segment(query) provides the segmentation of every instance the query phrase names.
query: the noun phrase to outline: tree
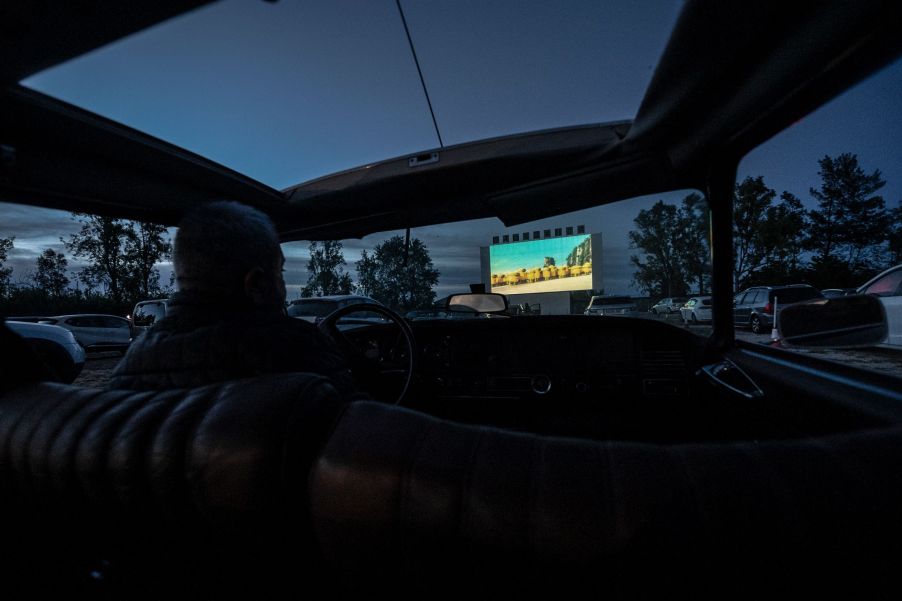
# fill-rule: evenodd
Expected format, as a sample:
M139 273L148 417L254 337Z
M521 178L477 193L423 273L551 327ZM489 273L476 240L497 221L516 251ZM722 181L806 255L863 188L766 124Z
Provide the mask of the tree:
M79 272L78 278L90 291L100 286L105 286L110 297L116 304L122 304L126 299L126 291L130 274L129 247L129 238L133 231L125 221L108 217L75 213L72 217L83 225L78 233L70 235L69 241L64 241L68 250L76 257L87 259L90 263Z
M134 224L127 224L130 230L127 234L125 248L130 271L126 286L130 297L144 299L153 298L159 296L162 290L159 283L159 270L154 266L162 260L168 259L171 255L171 242L164 236L167 227L158 224L143 222L138 222Z
M757 268L741 282L742 286L791 283L805 279L802 257L803 247L803 233L808 225L806 212L800 200L790 193L785 191L781 194L779 202L770 204L766 209L758 230L755 243L757 253L761 260Z
M693 193L685 197L678 212L678 221L677 252L684 258L683 263L687 284L696 283L698 287L698 294L705 294L707 282L710 278L711 268L710 256L709 233L710 216L707 203L701 195Z
M629 232L630 248L641 249L645 256L632 255L630 261L638 269L634 274L634 282L651 296L681 296L687 294L689 288L686 277L684 263L685 257L679 256L685 243L681 240L683 223L676 206L667 204L660 200L649 209L640 211L634 222L638 229Z
M62 297L65 293L70 281L66 274L68 262L64 255L53 250L48 247L37 260L37 268L33 279L36 286L51 296L58 299Z
M883 198L874 194L886 184L878 169L868 175L859 165L857 155L850 153L844 153L836 157L825 156L819 161L821 182L820 189L810 188L810 194L818 203L818 208L808 212L810 222L806 247L814 252L821 263L832 263L826 259L833 256L843 263L851 273L860 273L874 269L883 264L884 243L889 235L891 216L886 209Z
M763 244L761 230L768 209L777 193L766 186L762 176L747 177L740 183L735 185L734 196L733 229L734 233L734 287L737 291L746 285L751 275L765 264L767 252Z
M8 292L10 279L13 269L4 267L4 262L7 260L9 251L14 247L14 237L9 238L0 238L0 298L5 297Z
M892 210L890 214L891 219L890 234L888 235L889 249L889 264L894 265L902 262L902 201L900 201L898 207Z
M357 262L359 291L392 308L401 311L430 307L435 299L434 286L438 283L439 271L435 269L425 244L416 238L410 239L409 252L405 252L405 239L401 236L394 236L375 247L371 255L363 252L361 260Z
M756 284L788 283L800 279L802 272L803 233L807 225L807 215L801 201L789 192L783 192L777 201L775 191L766 186L762 176L746 178L734 188L734 287L738 290Z
M75 213L72 218L81 223L81 231L71 235L68 241L62 240L74 257L87 259L88 265L79 271L78 278L90 292L99 287L105 288L110 298L118 305L160 295L159 272L155 266L159 261L169 258L171 251L171 244L165 236L166 228L160 225L141 222L136 223L108 217Z
M342 253L343 246L341 242L336 240L328 240L319 242L315 241L309 245L310 257L307 265L308 275L307 285L301 290L301 297L347 294L351 294L353 286L350 274L345 272L343 266L347 264Z

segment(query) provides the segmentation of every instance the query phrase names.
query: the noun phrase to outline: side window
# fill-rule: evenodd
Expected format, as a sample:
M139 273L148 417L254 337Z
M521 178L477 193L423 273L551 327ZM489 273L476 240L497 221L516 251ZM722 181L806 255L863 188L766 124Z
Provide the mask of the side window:
M788 343L783 348L858 368L900 375L899 363L874 346L902 347L902 263L902 114L899 110L899 91L902 87L902 60L897 60L809 114L803 116L744 156L738 168L733 194L734 289L773 287L769 300L777 305L776 336L782 336L804 321L805 309L781 314L790 305L811 301L828 295L840 302L830 303L830 311L804 325L812 333L824 334ZM844 320L866 319L862 311L856 314L854 302L844 302L841 291L858 290L881 298L887 327L882 341L867 337L853 345L839 334ZM767 342L768 328L757 334L742 323L736 323L735 339L746 344ZM768 301L758 298L758 308Z
M148 303L137 307L133 318L135 326L144 327L153 325L157 319L158 303Z
M127 321L118 318L110 317L104 317L102 318L98 318L102 321L101 327L109 328L122 329L127 329L128 325Z
M65 320L66 325L77 327L84 327L83 318L73 317Z
M864 291L865 294L872 294L883 297L899 296L902 289L902 269L898 269L890 273L879 279L869 286Z

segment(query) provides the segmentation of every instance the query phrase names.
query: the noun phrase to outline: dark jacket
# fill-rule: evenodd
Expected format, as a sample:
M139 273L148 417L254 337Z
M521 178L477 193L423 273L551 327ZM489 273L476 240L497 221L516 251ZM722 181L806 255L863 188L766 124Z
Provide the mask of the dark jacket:
M197 387L216 382L273 373L306 372L321 374L331 379L338 390L346 399L362 396L357 390L346 362L334 343L308 322L285 316L261 312L250 306L225 305L221 298L211 300L195 294L178 293L169 304L166 317L132 343L127 353L114 371L110 384L111 388L140 390Z

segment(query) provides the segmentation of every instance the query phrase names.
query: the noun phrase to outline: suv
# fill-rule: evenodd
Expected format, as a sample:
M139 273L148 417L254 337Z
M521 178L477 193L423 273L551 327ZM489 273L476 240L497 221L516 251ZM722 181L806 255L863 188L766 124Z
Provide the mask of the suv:
M88 352L117 351L124 354L128 347L131 339L130 322L124 318L112 315L92 314L80 314L76 315L64 315L47 318L38 322L60 326L72 332L80 345Z
M380 304L368 297L356 295L334 295L328 296L303 298L291 301L287 309L288 316L297 318L316 323L320 321L326 316L338 309L349 305L365 303Z
M589 304L584 313L586 315L622 315L636 313L637 309L635 301L628 296L592 296Z
M152 326L166 316L168 307L169 299L158 299L156 300L150 300L137 303L132 314L127 318L131 326L132 334L133 339L137 338Z
M777 313L787 305L818 298L823 298L823 294L813 286L802 284L781 286L760 286L749 288L737 294L734 298L734 325L748 325L754 333L759 334L773 327L775 305Z
M669 314L680 311L681 307L688 301L688 297L669 297L661 300L650 309L651 314L657 314L662 313Z

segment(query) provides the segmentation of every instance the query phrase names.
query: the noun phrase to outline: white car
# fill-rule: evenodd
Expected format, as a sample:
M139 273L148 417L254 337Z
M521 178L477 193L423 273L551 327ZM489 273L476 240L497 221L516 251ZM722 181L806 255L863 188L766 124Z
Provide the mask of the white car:
M704 322L711 322L712 318L711 307L711 296L697 296L688 298L690 299L679 309L683 323L689 323L696 324Z
M902 264L893 267L881 273L867 282L858 289L858 294L871 294L877 296L883 304L887 318L888 334L885 342L891 345L902 346Z
M66 315L50 317L39 322L59 326L71 331L81 346L87 351L103 351L110 350L124 353L127 349L131 339L131 330L129 322L124 318L112 315L90 314L81 314L77 315Z
M79 374L84 366L85 358L85 352L71 331L55 325L41 323L21 322L8 319L5 324L10 330L25 339L50 370L53 379L65 383L71 383Z
M584 313L586 315L630 315L637 312L637 306L634 300L628 296L592 296L589 304Z

